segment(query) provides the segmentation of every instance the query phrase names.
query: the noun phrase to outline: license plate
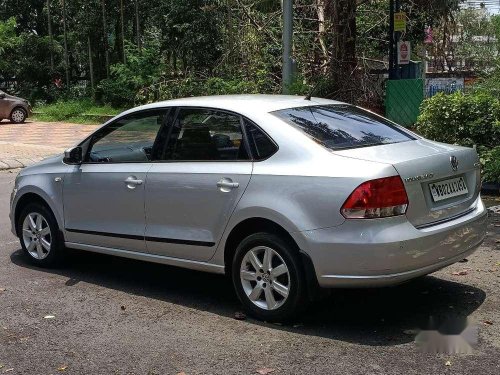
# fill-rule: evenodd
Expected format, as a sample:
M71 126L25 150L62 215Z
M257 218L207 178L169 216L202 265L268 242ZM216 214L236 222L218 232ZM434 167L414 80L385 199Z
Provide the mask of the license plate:
M458 196L468 194L468 190L465 181L463 177L460 177L429 184L429 188L434 201L439 201Z

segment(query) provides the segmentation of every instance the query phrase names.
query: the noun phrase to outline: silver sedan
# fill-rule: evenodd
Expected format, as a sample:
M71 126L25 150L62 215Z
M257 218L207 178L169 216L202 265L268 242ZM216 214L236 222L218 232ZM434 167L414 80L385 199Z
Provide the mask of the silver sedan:
M167 101L134 108L117 116L63 155L53 157L21 171L17 178L11 200L12 231L17 235L28 258L39 266L52 266L64 256L66 247L230 275L237 295L246 309L255 316L268 320L288 319L302 309L320 288L381 286L397 284L430 273L467 257L481 244L485 235L486 212L480 197L480 166L475 150L427 140L373 113L351 105L324 99L290 96L243 95L192 98Z

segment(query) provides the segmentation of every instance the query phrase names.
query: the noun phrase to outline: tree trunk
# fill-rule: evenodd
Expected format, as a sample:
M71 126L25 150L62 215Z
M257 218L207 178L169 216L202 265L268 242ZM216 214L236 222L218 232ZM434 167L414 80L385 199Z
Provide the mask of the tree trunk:
M123 0L120 0L120 18L121 34L122 54L122 60L125 65L126 62L125 41L124 26L124 15Z
M50 45L50 64L51 74L54 70L54 66L53 47L53 40L52 27L51 12L50 7L51 9L50 0L47 0L47 8L48 26L48 30Z
M325 0L316 0L316 7L318 19L318 38L322 54L322 56L319 65L322 67L321 71L325 74L327 68L326 64L328 60L328 53L325 41L324 42L325 32Z
M105 0L101 0L102 10L103 31L103 39L104 47L105 59L106 77L109 78L109 48L108 43L107 26L106 15L105 4Z
M91 41L90 36L89 34L87 41L88 43L88 52L89 68L90 82L91 84L92 98L95 99L95 91L94 80L93 61L91 45Z
M139 51L139 53L142 49L142 44L140 30L139 13L138 6L138 2L139 1L135 0L135 12L136 24L137 40L137 44Z
M357 65L356 54L356 9L357 5L355 0L330 0L329 4L328 11L333 27L333 35L332 56L330 66L330 75L332 82L331 96L337 99L353 102L357 96L356 92L357 80L354 73Z
M66 88L70 88L70 83L69 64L68 51L67 42L67 38L66 17L66 4L65 0L62 0L63 12L63 26L64 48L64 56L65 68L66 84Z

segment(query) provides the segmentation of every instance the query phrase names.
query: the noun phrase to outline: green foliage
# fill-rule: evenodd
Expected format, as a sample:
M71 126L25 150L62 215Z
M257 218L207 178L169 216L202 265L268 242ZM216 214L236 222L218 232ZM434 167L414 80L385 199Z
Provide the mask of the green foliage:
M424 101L421 106L421 112L417 120L417 131L427 138L443 142L468 146L474 146L491 148L500 144L500 101L492 96L484 94L465 94L458 92L450 95L440 93Z
M126 64L118 63L111 66L111 73L109 79L104 79L99 85L98 90L98 95L103 102L116 106L132 105L135 103L136 93L142 88L150 85L160 78L164 67L162 63L159 41L150 41L139 51L137 47L129 43L126 44L126 49L127 57Z
M483 178L485 181L492 182L500 183L500 145L490 150L483 152L481 156L481 162L483 166Z

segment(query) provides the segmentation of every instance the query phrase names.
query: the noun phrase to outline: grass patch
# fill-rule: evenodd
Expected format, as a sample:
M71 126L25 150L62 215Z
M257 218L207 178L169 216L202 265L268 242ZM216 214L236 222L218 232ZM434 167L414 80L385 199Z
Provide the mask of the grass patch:
M106 120L108 116L113 116L118 114L124 110L122 109L115 108L108 105L98 105L88 98L80 100L60 101L55 103L39 105L35 106L34 111L35 113L33 117L37 120L50 122L55 121L61 121L85 124L99 124Z

